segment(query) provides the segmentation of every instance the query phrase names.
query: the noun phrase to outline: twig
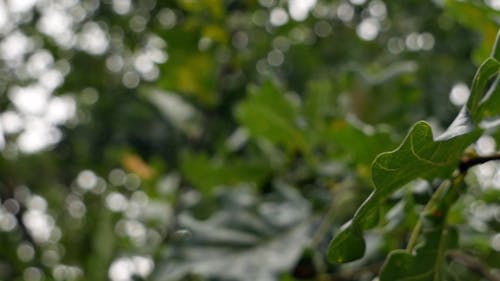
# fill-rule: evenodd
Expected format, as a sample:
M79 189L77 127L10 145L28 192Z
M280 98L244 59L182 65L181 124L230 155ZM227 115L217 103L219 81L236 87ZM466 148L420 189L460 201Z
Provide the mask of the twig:
M425 215L429 212L436 206L438 201L442 198L444 193L447 191L450 186L450 181L446 180L441 183L437 189L433 194L431 198L426 205L422 214L417 223L414 227L408 242L406 249L411 253L416 245L418 238L422 229L422 221Z
M465 157L461 162L459 166L459 169L460 173L465 174L471 167L491 161L500 160L500 153L497 153L492 155L486 156L480 156L472 158L468 157Z
M412 252L417 242L417 240L420 234L422 226L422 219L419 219L417 223L414 227L410 237L406 248L408 252Z
M334 201L332 200L332 204L330 205L328 210L321 222L320 226L318 228L314 234L311 240L310 244L311 248L315 248L321 243L325 236L330 230L332 224L335 218L337 209L335 204L333 203Z
M482 276L488 280L493 281L500 281L500 277L499 274L495 274L491 269L482 263L476 258L457 250L452 251L448 252L447 256L457 262L463 265L472 271Z

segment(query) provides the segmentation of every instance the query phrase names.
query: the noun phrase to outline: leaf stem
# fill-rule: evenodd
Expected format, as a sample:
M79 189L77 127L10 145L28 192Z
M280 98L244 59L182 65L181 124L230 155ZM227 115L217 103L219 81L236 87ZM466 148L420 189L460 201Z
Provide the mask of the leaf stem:
M431 198L426 205L417 223L414 227L408 242L406 249L411 253L416 245L418 238L422 229L422 223L425 215L431 211L442 197L444 192L448 189L451 181L447 180L441 183L437 189L433 194Z
M423 215L421 215L417 223L414 227L412 232L406 249L411 253L413 250L417 242L419 236L422 229L422 225ZM438 199L441 195L443 191L443 190L447 189L448 184L445 184L448 182L446 181L440 184L440 185L424 208L424 210L423 214L427 213L431 208L430 206L434 206Z
M420 218L417 223L414 227L410 237L406 248L408 252L412 252L417 242L417 240L422 228L422 219Z
M415 246L419 236L422 229L423 220L425 216L431 214L438 205L441 200L444 200L446 204L446 210L438 210L441 216L446 216L447 211L455 201L458 197L459 192L457 188L462 185L465 175L460 173L459 175L451 179L443 181L439 186L425 206L419 220L415 226L412 232L406 249L411 253ZM448 190L451 186L452 190ZM453 192L450 194L446 192Z

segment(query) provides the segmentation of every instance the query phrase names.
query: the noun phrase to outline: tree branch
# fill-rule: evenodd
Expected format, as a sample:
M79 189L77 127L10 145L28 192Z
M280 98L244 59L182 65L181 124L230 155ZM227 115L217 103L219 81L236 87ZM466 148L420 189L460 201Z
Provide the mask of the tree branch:
M491 281L500 281L500 276L494 273L490 268L485 265L478 259L474 257L468 255L460 251L455 250L448 252L447 256L457 262L463 265L472 271Z
M472 158L467 156L463 158L461 162L460 161L459 169L460 173L464 174L472 167L476 165L482 164L487 162L492 161L500 160L500 153L497 153L492 155L486 156L480 156L474 157Z

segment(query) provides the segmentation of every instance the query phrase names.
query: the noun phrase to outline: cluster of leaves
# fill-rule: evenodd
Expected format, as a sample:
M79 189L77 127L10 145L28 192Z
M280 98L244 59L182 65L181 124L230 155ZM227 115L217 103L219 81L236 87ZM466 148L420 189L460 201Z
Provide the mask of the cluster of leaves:
M466 190L464 186L465 175L473 160L464 158L465 149L478 139L484 130L480 125L486 114L499 119L497 82L500 72L499 52L500 34L489 58L480 65L472 83L470 97L454 121L445 132L435 138L429 123L419 122L412 127L400 146L396 150L380 154L374 161L372 167L372 177L375 188L373 192L357 211L352 220L347 223L332 241L329 247L329 260L340 263L351 261L364 256L365 246L363 231L374 226L377 222L380 204L407 183L418 178L423 178L431 181L436 178L444 179L426 205L408 243L407 250L395 250L390 253L380 272L380 280L446 280L445 274L451 274L444 265L446 250L458 248L457 232L448 222L448 213L451 207ZM421 231L424 238L422 245L414 246ZM485 161L498 159L499 155L485 158ZM489 126L488 129L495 130L497 126ZM480 164L484 161L476 160L474 164ZM487 84L491 79L495 81L491 84Z
M157 1L151 0L28 1L17 7L13 1L0 2L0 11L7 7L11 23L0 22L2 52L8 38L28 38L29 46L15 61L2 54L0 72L9 74L0 79L0 101L0 124L7 129L7 116L16 116L26 125L5 132L0 167L0 280L8 280L272 280L371 280L380 274L380 280L440 280L452 272L461 275L451 280L477 280L478 274L491 279L489 267L499 267L500 253L491 241L499 222L492 214L477 221L470 207L494 209L500 204L498 192L472 173L465 174L478 156L468 150L484 134L499 143L500 137L496 124L500 99L493 77L498 75L498 49L481 65L473 81L470 98L448 130L436 138L433 132L450 122L457 109L448 104L448 93L457 82L472 80L475 64L487 59L498 28L498 13L488 1L437 1L423 6L420 1L182 0ZM75 101L75 116L50 128L63 138L36 152L23 151L23 141L32 129L45 122L43 113L26 113L13 97L15 91L46 83L28 69L42 52L62 78L49 95ZM68 30L58 32L42 28L50 18L65 19ZM330 236L354 213L354 217L327 246ZM372 182L376 189L356 213L355 209L371 190ZM376 30L375 38L362 35L366 26ZM405 138L406 130L420 118L433 121L416 123ZM365 256L361 261L342 266L337 264ZM294 7L301 6L306 16L297 15ZM400 144L394 152L379 154ZM407 243L409 249L393 251Z

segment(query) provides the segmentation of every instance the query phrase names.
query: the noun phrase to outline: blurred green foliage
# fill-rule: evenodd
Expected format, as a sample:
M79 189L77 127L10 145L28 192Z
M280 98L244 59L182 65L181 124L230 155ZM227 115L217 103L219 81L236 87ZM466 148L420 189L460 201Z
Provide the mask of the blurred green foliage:
M500 169L494 160L470 169L462 183L451 184L458 191L450 192L448 179L465 155L471 157L498 154L499 87L488 77L498 74L498 66L472 86L475 71L492 53L500 17L498 1L468 1L296 0L52 0L14 1L0 1L0 276L0 280L288 280L358 280L420 278L414 280L498 280L500 264ZM468 122L452 125L444 142L435 139L458 115ZM383 194L365 204L355 216L356 209L375 188ZM381 155L375 162L395 172L370 166L378 154L393 150L401 143L399 150ZM341 229L336 241L342 240L335 251L327 243ZM426 155L423 160L406 153L413 149ZM343 265L328 262L352 260L364 256L358 261ZM436 265L429 278L417 275ZM445 238L448 251L435 253ZM445 217L432 216L435 206ZM351 227L340 227L354 215ZM414 225L421 228L413 242ZM426 158L446 165L431 165ZM484 89L492 89L483 99ZM492 61L497 63L494 48Z

